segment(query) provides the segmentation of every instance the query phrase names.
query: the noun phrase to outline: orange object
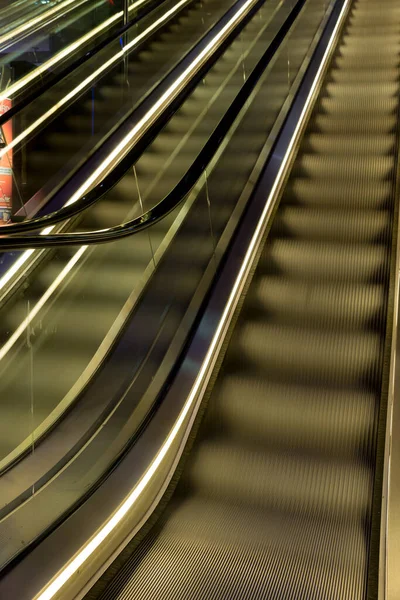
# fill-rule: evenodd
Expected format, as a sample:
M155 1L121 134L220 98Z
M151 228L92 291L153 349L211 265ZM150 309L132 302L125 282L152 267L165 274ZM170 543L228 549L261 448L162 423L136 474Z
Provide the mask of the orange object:
M9 151L0 157L0 222L7 223L9 220L11 215L12 199L13 177L12 164L12 150ZM2 126L2 136L4 143L9 144L12 140L12 121L11 119ZM11 99L3 99L0 103L0 116L6 113L11 107Z

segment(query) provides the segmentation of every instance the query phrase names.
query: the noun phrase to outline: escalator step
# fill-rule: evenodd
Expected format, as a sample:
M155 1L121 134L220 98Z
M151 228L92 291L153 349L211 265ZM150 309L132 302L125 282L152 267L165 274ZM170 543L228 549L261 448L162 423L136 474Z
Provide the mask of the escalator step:
M303 153L299 158L293 172L296 176L299 175L316 180L320 178L331 178L335 180L339 178L351 180L358 179L369 179L373 185L377 188L379 194L379 181L389 177L393 172L393 159L389 156L335 156L333 161L331 156L318 154L309 154Z
M297 178L288 182L282 202L283 205L288 204L300 205L306 207L328 207L341 209L350 205L354 208L371 209L380 210L388 206L393 195L392 185L391 181L387 180L380 182L379 187L372 186L368 180L355 181L341 179L335 182L333 187L330 180L320 181L322 180L315 181L308 178Z
M238 506L207 501L203 498L188 497L173 503L160 524L148 537L130 565L133 575L125 581L121 578L106 591L102 600L148 600L201 600L205 598L212 600L223 600L234 598L253 598L259 600L279 600L283 598L316 600L337 598L337 589L341 600L352 600L359 597L364 587L363 566L366 560L365 537L362 523L340 523L335 519L315 520L311 511L307 516L297 516L277 511L250 511ZM160 569L153 569L154 564L163 565Z
M381 347L380 335L372 332L316 330L270 324L262 319L255 321L247 321L241 325L236 333L235 341L232 347L232 360L237 364L260 373L263 377L278 376L285 381L300 381L310 384L319 382L328 386L335 384L348 387L367 384L377 385L381 364L379 359ZM274 344L267 343L266 340L275 340Z
M357 328L374 329L380 325L385 301L385 291L384 286L370 283L358 284L350 282L339 287L334 282L304 281L282 277L260 276L255 282L249 293L249 306L252 311L263 311L275 322L284 322L316 328L320 327L351 330Z
M347 114L343 110L334 114L327 114L321 113L317 114L312 123L312 131L318 131L325 134L334 134L351 133L356 135L369 133L386 135L394 132L397 124L397 116L394 111L389 114L360 114L355 110Z
M374 157L381 157L393 153L395 148L396 138L395 134L379 135L367 135L363 134L356 136L353 134L344 132L341 134L333 134L313 133L308 136L303 145L303 149L308 153L327 155L341 155L345 146L349 156L357 156L370 155Z
M355 519L361 519L368 509L371 480L370 469L359 460L333 460L330 456L290 449L256 448L246 447L242 438L240 446L228 441L202 441L192 455L189 469L183 477L182 484L185 491L198 497L227 504L244 505L250 510L263 507L267 510L285 512L300 515L312 512L315 518L334 518L343 522ZM316 488L312 485L315 481L319 482Z
M341 242L373 244L383 241L390 232L391 224L391 216L390 211L366 210L362 211L346 210L340 211L335 207L328 208L324 207L318 208L311 208L287 206L283 207L273 226L273 232L281 237L309 239L313 241Z
M206 416L207 431L214 437L231 438L250 446L280 449L283 452L300 453L304 452L330 455L333 451L337 457L354 460L357 456L361 457L368 449L374 429L374 418L376 398L372 393L337 387L328 388L262 379L243 374L231 373L227 368L224 378L219 381L216 391L218 395L218 402L212 404Z
M389 254L385 245L343 244L339 246L333 243L300 241L285 239L276 239L264 249L262 263L260 267L261 272L268 272L279 273L283 275L310 281L318 279L322 281L330 280L338 282L347 281L366 283L373 281L378 283L388 274L384 264Z

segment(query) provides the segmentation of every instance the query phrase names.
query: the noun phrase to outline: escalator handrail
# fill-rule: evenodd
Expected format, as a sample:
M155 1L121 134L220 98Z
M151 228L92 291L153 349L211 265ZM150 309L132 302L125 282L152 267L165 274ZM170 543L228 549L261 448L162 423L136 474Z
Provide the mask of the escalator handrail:
M18 250L30 248L46 248L58 246L83 245L93 245L110 242L135 234L153 225L164 218L182 203L196 184L221 145L225 137L269 64L282 43L306 1L298 0L294 6L268 47L258 62L224 115L215 128L204 146L185 174L170 192L152 208L138 217L107 229L74 233L61 233L42 235L10 236L0 237L0 250ZM118 181L127 170L125 161L130 158L129 153L112 173L118 170ZM124 173L120 173L122 162L124 162Z
M24 95L23 99L16 103L6 112L0 116L0 127L1 127L20 112L26 108L29 104L36 100L54 86L66 77L70 75L74 70L80 67L109 45L117 40L127 33L129 29L135 25L149 14L156 8L162 4L165 0L155 6L153 1L149 0L149 6L145 7L142 12L129 21L115 32L99 43L93 48L89 50L82 56L71 63L57 74L48 74L47 78L42 76L40 80L40 87L33 90L28 94ZM5 95L8 90L4 90Z

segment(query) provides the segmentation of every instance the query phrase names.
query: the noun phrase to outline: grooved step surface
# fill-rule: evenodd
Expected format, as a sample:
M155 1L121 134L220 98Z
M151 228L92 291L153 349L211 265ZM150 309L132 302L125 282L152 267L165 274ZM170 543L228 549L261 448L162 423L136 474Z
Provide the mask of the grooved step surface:
M366 600L377 421L382 384L393 219L399 87L400 14L397 0L355 0L307 129L227 351L198 434L175 493L163 515L102 595L102 600L207 600Z

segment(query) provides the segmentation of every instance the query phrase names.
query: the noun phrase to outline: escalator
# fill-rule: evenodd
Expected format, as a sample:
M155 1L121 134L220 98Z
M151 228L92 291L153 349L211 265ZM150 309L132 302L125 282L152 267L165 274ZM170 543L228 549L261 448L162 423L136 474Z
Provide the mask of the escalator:
M71 94L73 90L111 59L114 54L120 54L120 39L110 46L108 54L104 51L88 64L46 94L45 105L50 108L61 100L62 104L56 115L45 121L28 140L21 143L21 148L14 159L17 173L18 187L25 203L46 184L49 191L66 179L86 160L106 134L120 125L123 121L143 99L202 38L224 15L232 5L231 0L208 0L204 2L189 2L152 33L147 36L128 53L94 81L89 82L84 91L64 105L63 97ZM130 30L126 43L132 43L135 38L139 37L166 13L175 8L173 3L165 2ZM24 113L21 119L21 132L27 124L34 123L43 110L43 98L38 98ZM276 0L271 0L271 6L276 6Z
M376 461L378 421L385 399L388 371L387 319L390 306L393 233L396 222L396 179L398 146L400 42L399 10L395 0L354 0L342 34L297 153L291 172L228 346L191 451L171 500L142 542L133 541L124 554L125 566L110 568L111 582L93 590L87 597L107 600L152 599L256 598L356 600L375 596L376 540L371 541L371 529L376 516L373 505L374 483L380 476Z
M74 272L68 276L55 294L56 302L51 298L25 331L33 336L26 346L23 334L8 354L2 355L1 374L2 418L0 424L0 470L19 445L31 440L32 428L36 429L53 414L85 370L132 293L139 289L143 272L159 258L154 258L179 214L176 210L148 232L101 247L86 249ZM248 68L259 58L275 32L274 17L278 2L270 0L259 15L249 22L221 60L210 71L200 85L186 101L136 164L95 206L73 221L69 230L85 231L110 227L134 217L155 204L179 181L223 114L225 106L235 95L243 80L242 55ZM41 300L76 254L77 248L60 248L37 265L17 293L11 294L2 306L4 316L0 330L0 341L5 347L32 308L40 304ZM253 151L237 171L241 179L246 178L251 167L255 151L262 146L265 136L256 129L252 137ZM263 119L266 127L271 128L281 103L279 95ZM299 35L298 57L292 63L301 64L307 46ZM228 201L221 211L221 228L232 208ZM33 417L28 409L31 396L36 399ZM26 373L32 364L32 376L22 377L20 373ZM52 386L47 385L49 368L52 374ZM315 12L314 22L320 18L320 10ZM189 252L186 259L190 265L193 257ZM276 83L276 91L281 87L280 76ZM234 181L227 170L226 178ZM192 228L188 236L196 235ZM248 50L243 54L243 44Z
M24 579L18 572L43 546L62 530L64 517L86 502L93 489L102 490L98 483L114 466L116 460L130 445L152 403L142 402L142 390L158 379L153 374L162 371L182 323L208 265L214 266L216 256L210 235L210 225L216 242L227 226L269 133L294 89L294 82L309 59L326 21L324 2L311 0L291 6L267 3L241 31L203 78L140 159L110 191L71 225L66 235L79 236L80 228L104 227L152 209L186 172L216 126L229 110L254 71L267 77L218 161L218 169L207 168L208 199L203 185L180 204L171 214L146 231L101 246L81 245L34 253L12 290L3 290L1 340L1 379L0 536L7 541L0 550L0 596L18 598L36 597L47 576L41 565L57 573L70 551L69 543L56 543L57 552L51 552L48 560L40 556L38 568L27 568L35 576ZM85 535L89 518L82 525L68 527ZM224 194L215 197L214 185L223 186ZM69 542L79 543L79 536L69 536ZM99 510L90 510L91 516L99 518ZM30 248L30 236L21 236ZM286 66L289 53L291 70ZM14 236L9 243L18 244Z

